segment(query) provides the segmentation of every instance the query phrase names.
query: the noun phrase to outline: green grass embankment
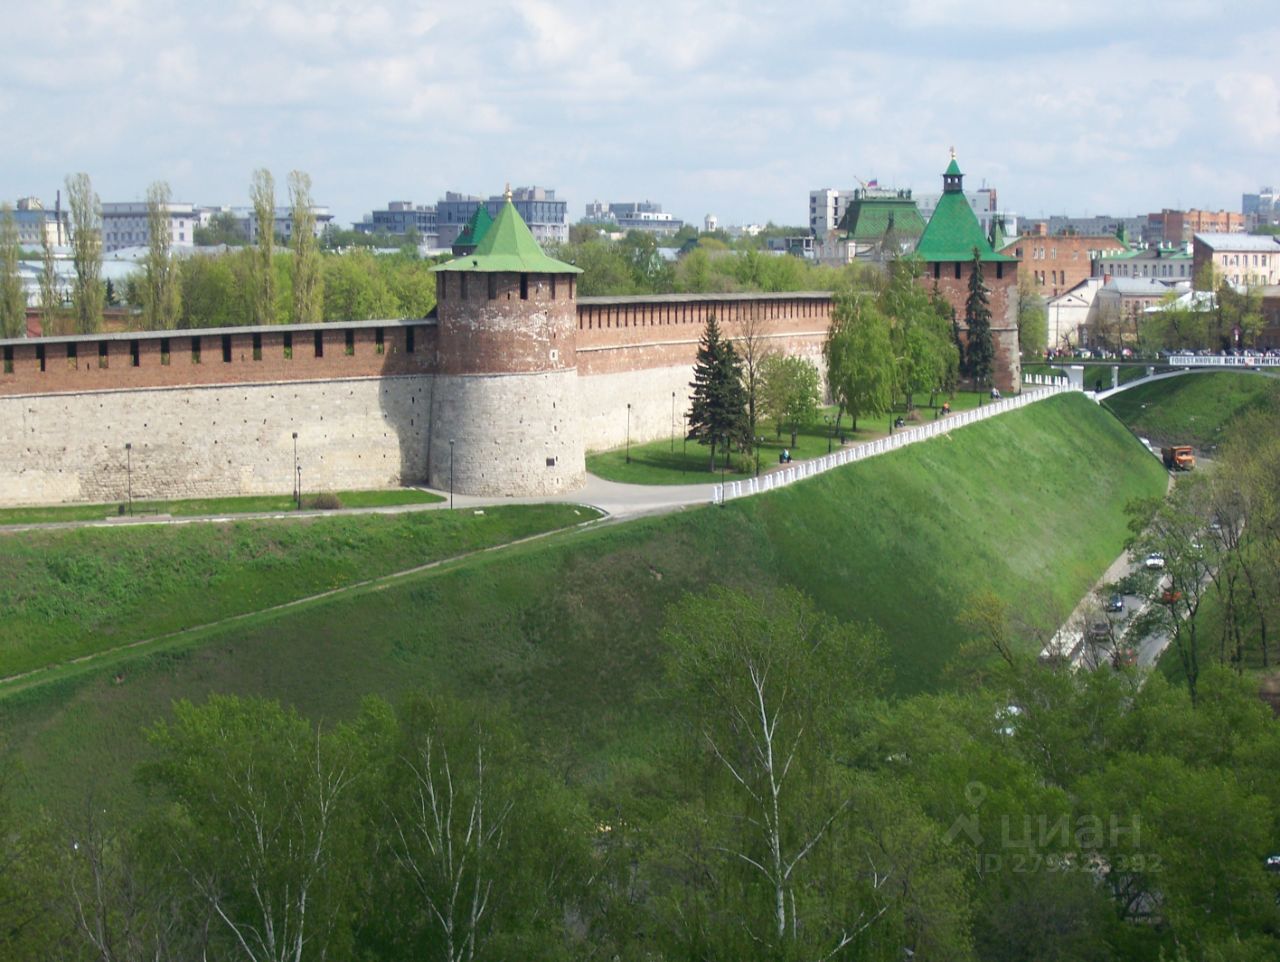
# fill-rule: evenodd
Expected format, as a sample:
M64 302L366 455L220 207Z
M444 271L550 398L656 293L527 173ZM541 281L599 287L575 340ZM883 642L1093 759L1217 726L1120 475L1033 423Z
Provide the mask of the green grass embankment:
M1213 371L1191 373L1144 384L1116 394L1105 401L1104 405L1135 433L1150 439L1154 445L1191 444L1201 449L1212 449L1222 438L1227 426L1234 418L1248 410L1280 400L1280 379L1262 373L1242 371Z
M0 699L0 719L44 800L76 798L90 782L103 791L127 790L127 773L141 751L140 728L166 713L172 698L201 698L214 691L269 695L329 721L351 714L367 692L391 696L421 687L504 704L567 777L603 784L623 774L667 724L651 703L661 684L657 638L666 606L686 593L719 583L756 590L794 584L841 618L873 621L885 634L901 693L937 687L945 664L964 639L956 617L976 593L992 589L1024 618L1050 632L1119 551L1127 533L1123 508L1128 499L1162 492L1165 473L1119 424L1082 396L1068 395L800 483L769 495L525 544L390 584L246 621L190 645Z
M354 582L595 518L594 511L570 505L496 506L482 513L435 511L391 515L324 517L286 522L246 521L228 524L170 525L15 532L0 536L0 679L147 638L286 602Z

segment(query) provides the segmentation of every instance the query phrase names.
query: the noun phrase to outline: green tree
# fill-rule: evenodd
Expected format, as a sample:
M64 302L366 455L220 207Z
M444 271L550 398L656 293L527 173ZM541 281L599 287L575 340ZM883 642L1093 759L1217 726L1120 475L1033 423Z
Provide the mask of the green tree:
M896 387L904 394L908 410L913 407L915 394L932 393L951 386L954 382L959 362L959 351L949 323L946 303L938 296L932 296L917 282L923 267L917 257L894 257L889 264L888 277L879 296L880 309L890 320L895 366Z
M975 246L965 306L965 322L967 330L965 357L967 372L977 385L988 384L992 375L995 357L991 331L991 317L988 292L984 279L980 252Z
M54 251L47 231L42 231L42 243L41 270L39 282L42 319L42 332L46 335L61 333L61 317L63 300L59 287Z
M324 301L324 320L329 321L360 320L391 317L400 314L400 306L378 265L378 257L364 249L352 249L338 255L327 256L323 263L325 273L323 289Z
M20 270L21 254L17 226L11 205L6 204L0 205L0 336L7 338L23 337L26 333L26 297Z
M250 195L257 232L253 263L254 267L253 323L259 325L274 324L276 320L274 250L275 230L274 179L268 169L259 169L254 172L250 189Z
M361 734L375 761L366 810L373 824L372 848L386 859L387 871L378 872L366 897L385 909L368 922L363 941L381 958L429 959L452 962L476 959L558 958L568 940L566 920L579 903L592 858L589 849L592 825L580 803L567 790L529 763L530 751L502 718L449 700L418 697L396 712L376 700L366 704Z
M293 262L292 267L292 321L296 324L318 323L322 318L323 296L323 274L319 261L320 257L315 230L315 218L311 193L311 179L306 173L295 170L289 174L289 190L291 202Z
M229 327L253 324L251 252L243 250L216 256L197 255L185 258L179 264L182 314L178 326L182 328Z
M832 324L823 350L827 365L827 383L840 408L838 418L846 411L851 415L854 431L860 417L870 417L888 412L891 408L895 375L894 357L889 322L871 297L854 293L837 294L832 316Z
M193 232L193 242L195 246L220 246L243 247L248 241L240 222L231 211L220 211L212 215L207 226L195 228Z
M71 217L73 263L76 277L73 292L77 333L93 333L102 329L104 293L102 281L102 251L101 204L87 173L79 173L65 178Z
M779 436L786 430L790 432L791 446L795 446L799 431L817 419L820 396L820 377L816 366L806 358L774 354L765 358L760 365L760 404L762 413L775 422Z
M1017 290L1017 316L1019 345L1020 353L1025 357L1043 358L1047 348L1048 332L1046 303L1037 288L1030 272L1024 271L1019 274Z
M717 587L704 596L688 596L671 609L663 636L668 675L681 710L688 712L688 746L700 797L693 835L678 844L701 863L684 898L701 906L678 922L683 957L799 959L845 956L886 913L886 890L904 880L889 877L888 859L876 859L855 839L856 789L836 764L831 738L849 718L847 712L882 679L882 648L872 634L821 615L807 599L787 589L764 599Z
M149 186L147 196L148 248L143 267L144 281L142 292L143 327L147 330L171 329L177 326L181 315L181 283L178 269L172 254L169 208L171 201L170 187L166 182L158 181Z
M357 741L336 732L325 736L297 714L271 702L216 695L200 707L183 701L175 704L173 721L153 728L150 741L156 757L143 768L144 782L169 802L156 812L151 837L199 902L207 906L226 955L279 962L349 955L351 913L347 907L357 861L353 851L360 839L354 786L363 766Z
M688 419L688 438L710 446L709 470L714 471L717 446L722 446L727 466L732 445L742 443L747 437L746 393L742 383L741 363L731 343L722 339L716 317L712 313L708 318L695 362L690 413Z

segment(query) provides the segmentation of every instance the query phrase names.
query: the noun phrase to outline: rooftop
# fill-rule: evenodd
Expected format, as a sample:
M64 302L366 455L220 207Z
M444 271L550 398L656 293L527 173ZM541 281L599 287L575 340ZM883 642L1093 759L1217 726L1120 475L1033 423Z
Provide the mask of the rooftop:
M957 190L944 192L917 245L916 253L924 262L940 262L969 261L973 259L975 247L982 262L1017 263L1018 258L996 253L963 193ZM943 178L962 176L954 156Z
M1280 245L1274 236L1231 233L1211 233L1195 233L1195 240L1204 244L1212 249L1255 252L1280 252Z
M503 206L472 252L432 268L433 271L503 273L573 274L583 273L579 267L548 257L534 238L529 228L514 206L509 188Z

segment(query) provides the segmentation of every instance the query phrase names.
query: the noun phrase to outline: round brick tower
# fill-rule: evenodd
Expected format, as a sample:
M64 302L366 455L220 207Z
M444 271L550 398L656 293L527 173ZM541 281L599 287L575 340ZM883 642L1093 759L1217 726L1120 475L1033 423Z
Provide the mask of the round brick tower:
M583 484L585 474L576 367L576 276L581 269L546 256L511 202L509 189L502 210L477 238L473 251L437 267L438 367L431 402L431 436L429 450L429 483L437 489L482 495L545 495L571 490Z

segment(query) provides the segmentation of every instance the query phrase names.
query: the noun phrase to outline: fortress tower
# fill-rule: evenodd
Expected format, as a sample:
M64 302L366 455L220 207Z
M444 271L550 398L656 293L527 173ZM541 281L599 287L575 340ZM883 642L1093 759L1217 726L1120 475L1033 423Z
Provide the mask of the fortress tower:
M963 177L953 149L949 165L943 175L943 193L916 247L916 253L926 268L920 282L939 292L955 311L963 338L968 335L963 321L969 278L972 274L975 249L982 265L983 279L989 293L992 341L995 354L993 376L994 385L1004 392L1017 391L1021 380L1017 325L1017 258L1001 254L995 251L963 193Z
M477 239L475 249L433 269L437 276L438 358L430 405L429 483L435 488L482 495L544 495L572 490L584 482L585 468L576 355L576 276L581 269L545 256L512 203L509 189L503 208Z

